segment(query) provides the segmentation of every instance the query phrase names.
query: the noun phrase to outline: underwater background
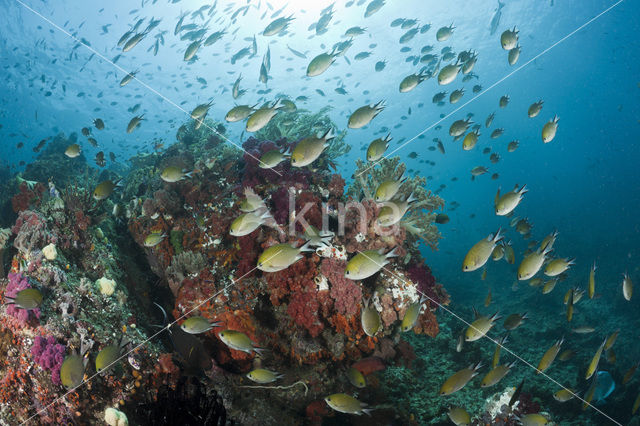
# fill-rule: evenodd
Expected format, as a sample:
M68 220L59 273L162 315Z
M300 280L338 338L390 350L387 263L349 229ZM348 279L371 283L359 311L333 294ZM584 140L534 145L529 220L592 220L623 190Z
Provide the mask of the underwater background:
M3 308L0 313L0 424L399 424L639 424L640 387L635 368L640 361L638 299L631 291L640 278L640 77L640 5L635 0L455 1L410 0L284 1L222 1L153 0L104 2L0 0L0 159L0 229ZM384 209L373 200L384 183L399 184L402 176L409 178L383 201L400 205L415 196L389 237L376 224ZM526 185L526 191L505 216L496 214L497 196ZM526 257L544 256L532 279L517 279ZM279 266L267 267L274 246L293 251ZM374 161L366 160L376 139L393 138ZM509 373L489 387L480 382L499 365ZM576 259L554 276L544 273L554 259ZM280 231L299 213L316 229L294 224L295 234ZM476 244L500 230L504 243L476 249ZM513 62L501 43L510 37L521 53ZM526 312L526 320L506 331L505 318ZM557 116L557 130L546 144L543 127ZM464 271L469 254L479 255L483 263L472 271ZM339 209L349 201L363 207L364 217ZM344 270L367 269L362 279L349 279ZM478 125L478 144L462 148ZM548 350L565 338L548 366ZM292 159L298 154L310 162L297 168ZM461 336L471 331L482 334L461 344ZM530 107L542 99L542 109L531 118ZM516 257L505 262L508 241Z

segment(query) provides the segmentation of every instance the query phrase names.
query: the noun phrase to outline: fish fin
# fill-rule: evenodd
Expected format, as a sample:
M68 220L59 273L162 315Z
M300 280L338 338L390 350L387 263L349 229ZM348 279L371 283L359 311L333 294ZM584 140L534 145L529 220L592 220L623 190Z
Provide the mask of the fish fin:
M315 251L310 245L311 241L307 241L299 248L300 252L308 252Z
M361 409L363 413L368 415L371 416L371 412L376 409L374 408L363 408Z
M397 246L395 247L385 255L386 258L395 257L397 257L398 256L396 252L397 248Z
M321 138L327 141L335 137L335 133L333 133L333 129L331 126L324 134Z
M252 349L261 357L263 356L265 351L268 351L268 349L264 348L253 347Z

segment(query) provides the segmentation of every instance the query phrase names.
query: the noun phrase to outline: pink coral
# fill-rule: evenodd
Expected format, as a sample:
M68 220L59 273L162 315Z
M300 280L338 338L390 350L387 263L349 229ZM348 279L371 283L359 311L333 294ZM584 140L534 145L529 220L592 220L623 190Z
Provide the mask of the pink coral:
M60 384L60 369L64 360L66 349L65 345L59 344L53 336L47 338L39 336L35 336L34 344L31 349L31 353L36 363L41 366L44 370L51 371L53 384Z
M362 289L357 283L344 277L344 272L346 265L346 261L332 258L327 258L322 261L321 266L321 273L326 277L330 284L330 295L334 302L335 309L341 314L352 315L356 314L359 309L362 296Z
M9 281L5 291L5 297L12 298L16 296L19 291L30 288L31 286L26 278L19 273L8 273L8 279ZM30 312L33 313L36 318L40 318L40 309L27 310L21 309L11 304L7 306L7 314L17 318L20 322L25 323L29 320Z
M48 238L48 233L46 227L46 221L44 217L33 211L29 210L25 210L20 212L19 216L11 231L16 235L14 242L14 247L24 253L28 252L46 245Z
M319 318L318 315L319 304L314 290L313 290L302 293L297 293L292 296L287 309L288 315L294 319L295 323L304 327L307 329L312 337L316 337L324 327Z

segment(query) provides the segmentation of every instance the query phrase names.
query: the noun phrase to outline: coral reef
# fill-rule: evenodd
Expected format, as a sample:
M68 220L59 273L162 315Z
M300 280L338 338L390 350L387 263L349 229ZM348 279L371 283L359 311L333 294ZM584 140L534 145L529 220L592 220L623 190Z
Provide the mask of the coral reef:
M52 336L46 337L40 336L36 336L33 345L31 349L31 353L35 362L45 370L50 371L52 383L57 385L61 384L60 377L60 369L62 365L66 351L66 347L64 345L57 343L56 339Z

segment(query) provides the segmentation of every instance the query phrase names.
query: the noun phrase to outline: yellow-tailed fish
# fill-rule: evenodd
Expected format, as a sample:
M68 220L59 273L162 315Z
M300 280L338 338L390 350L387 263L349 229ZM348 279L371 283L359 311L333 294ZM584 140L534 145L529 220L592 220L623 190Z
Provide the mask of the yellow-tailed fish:
M507 330L513 330L522 325L525 320L528 319L527 312L523 313L524 314L515 313L508 316L503 323L503 327Z
M458 407L451 407L447 414L450 420L457 426L465 426L471 424L471 419L470 415L464 408Z
M220 322L210 322L208 319L201 316L193 316L184 321L180 326L181 329L187 333L192 334L199 334L207 332L214 328L220 326Z
M421 297L420 300L410 305L405 312L405 314L401 322L401 331L404 332L408 331L414 328L415 325L420 314L421 306L428 299L425 297Z
M80 385L83 381L85 368L89 358L84 359L79 355L75 354L65 357L60 369L60 376L61 382L65 388L70 389L74 388Z
M623 278L622 289L624 300L630 301L632 297L633 291L633 283L631 279L625 271Z
M154 247L164 240L165 236L167 235L161 232L150 232L152 233L148 234L144 241L143 245L146 247Z
M546 371L551 365L557 356L559 352L564 341L564 337L554 343L545 353L541 359L538 365L536 374Z
M519 44L512 49L508 51L508 64L512 66L516 64L519 58L521 52L521 48Z
M499 100L499 107L502 108L506 108L510 100L510 97L507 95L503 95Z
M531 278L538 273L547 258L547 255L551 249L549 248L543 250L538 250L528 255L524 258L519 266L518 271L518 280L527 280Z
M608 350L613 346L617 339L620 331L619 329L617 330L607 337L606 342L605 340L604 350Z
M509 364L498 365L496 366L484 376L481 382L481 387L488 387L497 384L500 380L506 376L515 364L515 360Z
M132 81L137 73L137 71L134 71L129 73L123 77L119 84L121 86L119 87L124 87L126 85L131 81Z
M257 368L248 373L246 376L248 378L254 382L261 384L266 384L274 382L279 379L285 376L273 371L261 368Z
M302 252L314 251L306 242L302 247L297 248L287 243L280 244L277 244L265 249L258 259L257 268L265 272L275 272L286 269L294 263L303 258Z
M388 144L393 138L390 137L390 132L383 138L378 138L371 142L368 147L366 156L368 161L373 162L377 161L382 158L385 152L388 148Z
M234 220L231 225L230 230L230 235L237 237L248 235L267 222L272 217L268 211L257 211L255 212L245 213Z
M361 371L351 366L347 371L347 377L350 383L354 386L358 388L362 388L366 387L366 380L364 376Z
M544 101L540 100L539 101L534 103L529 106L528 111L528 117L533 118L537 116L540 112L543 106Z
M254 351L261 355L264 349L260 348L254 346L250 338L245 334L241 332L227 329L220 332L218 336L222 342L230 348L236 350L251 354Z
M500 235L501 229L499 229L495 234L491 234L486 238L475 244L469 251L465 257L462 266L462 271L468 272L476 270L485 265L496 245L503 237Z
M463 87L462 89L457 89L453 91L450 95L449 100L451 104L454 104L458 102L463 96L465 92Z
M559 390L553 394L554 399L559 402L566 402L570 400L576 396L574 391L573 391L569 389L564 389L564 388Z
M328 146L328 142L335 136L331 127L323 135L323 136L319 138L315 136L304 138L293 148L291 155L291 165L295 167L304 167L314 162Z
M358 129L363 127L369 124L385 107L383 100L375 104L362 106L354 111L350 116L348 120L348 127L354 129Z
M395 247L394 249L385 254L384 249L363 251L357 254L350 260L348 262L345 269L344 277L354 280L363 280L375 274L389 263L389 258L397 256Z
M516 183L514 190L504 193L501 197L500 193L500 189L498 189L494 202L496 215L501 216L505 216L509 214L518 206L521 201L524 194L528 191L525 184L520 189Z
M585 379L588 379L587 380L593 376L597 369L606 341L606 338L599 347L590 362L585 374Z
M555 115L554 118L548 122L543 126L542 133L542 139L544 143L548 143L552 141L555 137L557 132L559 118Z
M123 351L123 348L127 345L128 341L125 337L117 344L109 345L103 348L97 355L95 361L95 367L97 372L99 373L103 371L112 367L120 357Z
M547 235L542 241L540 247L541 250L546 250L547 248L552 249L555 242L557 238L558 234L557 230L554 230L551 234Z
M28 288L18 291L14 297L4 296L8 300L7 305L13 305L20 309L26 310L30 310L38 308L42 303L43 299L43 295L38 289L34 288Z
M162 180L169 183L173 183L177 182L186 178L191 178L193 172L187 172L179 167L173 166L167 166L161 172L160 176Z
M413 203L418 200L412 194L405 200L393 200L385 202L378 212L377 222L379 226L389 227L394 225L399 222L409 209Z
M595 293L595 271L597 267L595 261L594 262L590 270L588 284L588 295L591 300L594 297Z
M382 328L382 324L380 316L378 312L373 303L369 303L366 299L365 305L361 313L361 323L363 331L369 336L373 336L379 332Z
M439 395L449 395L461 389L474 377L478 374L478 370L482 367L482 363L477 363L476 365L472 365L457 372L452 375L444 382L439 391Z
M550 261L547 265L545 269L544 274L548 276L553 277L557 276L568 270L570 266L575 264L575 258L558 258Z
M264 106L253 112L248 118L246 125L246 131L251 132L257 132L269 123L273 117L277 114L279 109L281 105L281 100L279 99L270 106Z
M194 41L189 45L185 51L183 59L185 60L183 61L188 61L192 60L195 56L201 45L203 40L198 40Z
M496 346L492 360L491 368L495 368L499 363L500 355L502 346L507 342L508 334L505 334L500 340Z
M370 415L371 408L366 408L367 404L362 402L351 396L343 393L336 393L328 396L324 399L328 406L334 410L342 413L360 415L365 414Z
M135 35L128 39L122 48L123 52L127 52L134 48L147 34L146 32L142 32L142 33L135 34Z
M495 325L495 321L500 319L497 312L491 316L487 316L483 315L476 318L465 331L465 341L469 342L478 340L484 336Z

